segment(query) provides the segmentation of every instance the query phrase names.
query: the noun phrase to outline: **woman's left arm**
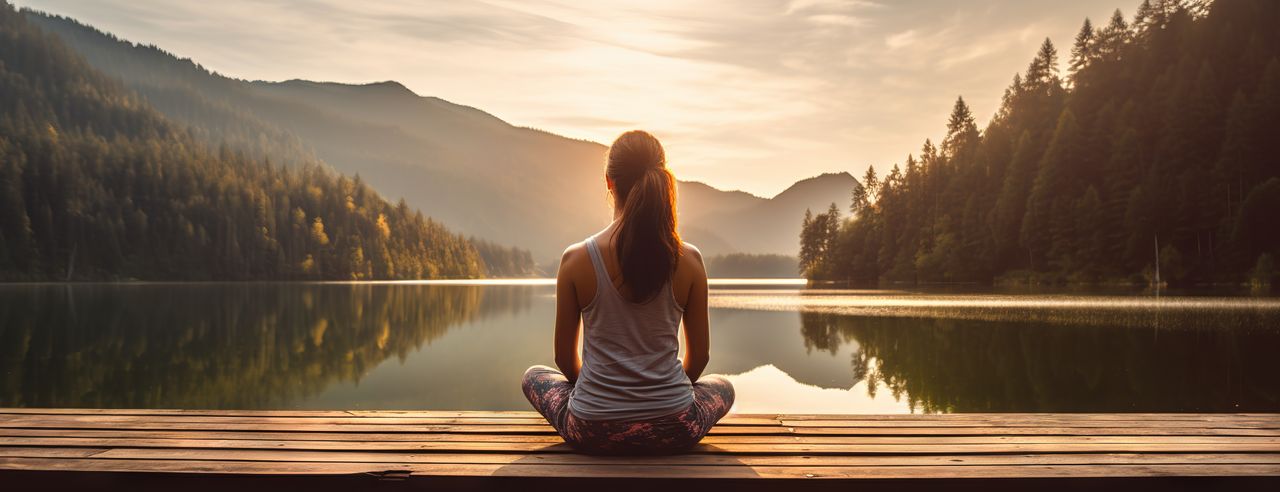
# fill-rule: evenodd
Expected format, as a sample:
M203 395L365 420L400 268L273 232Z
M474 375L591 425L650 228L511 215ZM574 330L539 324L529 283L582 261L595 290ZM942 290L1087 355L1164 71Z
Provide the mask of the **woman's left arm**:
M688 248L692 258L693 276L683 318L685 341L685 356L683 362L684 371L691 382L696 382L709 362L709 345L708 285L706 272L700 253L694 248Z
M569 271L571 256L571 250L566 250L562 258L557 276L556 293L556 312L554 334L554 345L555 361L559 369L571 384L575 383L581 368L581 359L578 349L580 330L581 312L576 289Z

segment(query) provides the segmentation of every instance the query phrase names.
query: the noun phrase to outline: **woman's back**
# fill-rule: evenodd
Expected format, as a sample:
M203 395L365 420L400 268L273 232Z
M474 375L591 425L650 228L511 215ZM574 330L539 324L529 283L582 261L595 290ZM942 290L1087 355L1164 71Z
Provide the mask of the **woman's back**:
M581 451L596 453L651 453L674 452L694 446L730 408L734 397L732 385L725 377L701 374L709 360L708 284L699 250L680 241L677 227L675 178L666 167L665 152L655 137L640 130L621 134L610 147L606 160L604 185L613 200L614 220L605 230L566 249L557 274L554 343L555 363L561 370L539 365L527 369L520 385L528 400L569 443ZM680 359L681 332L685 351Z
M684 309L678 302L671 282L666 283L653 297L643 302L635 302L624 297L611 279L597 234L584 242L589 257L595 282L594 297L582 311L584 339L582 353L582 369L570 400L569 408L576 416L590 420L636 420L662 416L678 412L688 407L692 401L692 387L679 358L679 328Z

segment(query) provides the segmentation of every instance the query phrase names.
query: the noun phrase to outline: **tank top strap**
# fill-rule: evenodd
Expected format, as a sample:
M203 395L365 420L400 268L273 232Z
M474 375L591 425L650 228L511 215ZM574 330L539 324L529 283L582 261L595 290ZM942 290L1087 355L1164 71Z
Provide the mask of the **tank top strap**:
M597 236L593 235L586 242L588 252L594 268L597 285L596 291L598 297L602 290L612 288L612 281L609 276L603 260L602 254L597 243Z

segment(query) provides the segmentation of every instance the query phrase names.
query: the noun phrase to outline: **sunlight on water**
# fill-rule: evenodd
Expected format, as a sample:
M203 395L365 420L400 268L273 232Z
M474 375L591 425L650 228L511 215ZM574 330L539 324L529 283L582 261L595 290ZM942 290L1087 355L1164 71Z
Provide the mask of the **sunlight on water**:
M1044 295L943 295L915 294L896 291L817 290L728 290L713 292L708 304L713 308L731 309L814 312L863 317L909 317L998 321L1027 321L1051 323L1101 324L1129 326L1194 327L1265 327L1280 328L1280 299L1274 298Z
M905 399L893 396L889 391L882 391L874 395L869 394L867 380L859 381L849 388L827 388L801 383L772 364L766 364L740 374L726 376L735 386L736 400L732 411L740 413L869 413L874 414L911 413L912 409Z

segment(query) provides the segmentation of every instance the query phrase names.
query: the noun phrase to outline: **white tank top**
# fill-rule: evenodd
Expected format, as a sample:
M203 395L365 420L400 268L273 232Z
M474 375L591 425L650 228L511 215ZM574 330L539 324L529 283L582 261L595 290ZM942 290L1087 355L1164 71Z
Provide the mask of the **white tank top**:
M597 236L592 236L585 242L595 271L596 286L594 299L581 311L584 327L583 364L569 401L569 410L578 418L593 421L627 421L654 418L681 412L693 403L692 387L679 359L679 329L684 310L675 300L670 281L665 284L661 291L646 303L635 303L626 299L617 291L609 277L597 242Z

